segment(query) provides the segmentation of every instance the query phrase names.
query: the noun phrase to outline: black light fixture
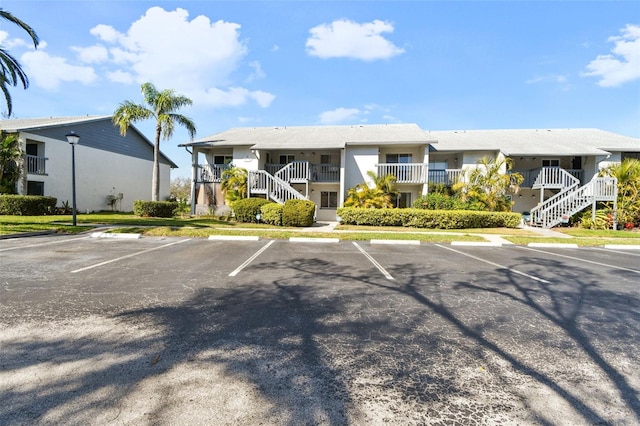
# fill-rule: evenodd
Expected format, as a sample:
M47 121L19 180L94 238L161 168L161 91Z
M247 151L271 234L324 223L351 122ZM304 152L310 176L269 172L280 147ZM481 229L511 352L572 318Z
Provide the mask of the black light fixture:
M79 143L80 136L73 131L72 131L65 135L67 140L72 146L72 218L72 225L76 226L77 223L76 218L77 211L76 206L76 190L75 167L75 145Z

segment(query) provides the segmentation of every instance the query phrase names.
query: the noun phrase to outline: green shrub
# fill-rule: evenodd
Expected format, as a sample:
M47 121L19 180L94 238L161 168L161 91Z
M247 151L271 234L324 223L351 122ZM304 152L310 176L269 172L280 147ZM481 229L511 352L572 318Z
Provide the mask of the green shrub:
M443 229L457 229L503 227L515 228L521 223L521 217L520 213L502 212L494 212L463 210L439 210L409 209L380 209L346 208L338 208L337 214L341 217L341 222L345 224L377 226L403 226L420 228Z
M433 192L419 198L414 202L413 207L418 209L439 210L475 210L476 206L472 203L462 201L460 198L437 192Z
M304 227L313 225L316 206L314 202L307 200L292 199L285 202L282 213L282 225L285 226Z
M276 203L271 203L262 205L261 210L261 219L264 223L272 225L281 226L282 224L282 219L283 205Z
M272 201L262 198L245 198L233 202L233 209L237 222L256 223L258 222L256 215L261 214L261 209L264 205L273 203Z
M57 201L56 197L24 195L14 195L4 194L0 196L0 214L5 215L15 215L34 216L52 214L54 214Z
M179 206L177 202L161 201L155 201L135 200L133 204L133 210L134 214L143 217L156 217L169 218L174 216Z

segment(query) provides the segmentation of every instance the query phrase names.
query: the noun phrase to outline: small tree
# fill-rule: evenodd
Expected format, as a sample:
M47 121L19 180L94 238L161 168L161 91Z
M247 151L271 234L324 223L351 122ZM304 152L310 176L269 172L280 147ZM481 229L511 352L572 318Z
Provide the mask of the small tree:
M176 177L171 180L170 185L170 199L180 202L189 202L191 194L191 180L186 177Z
M229 205L238 200L246 198L248 193L248 172L246 169L235 166L233 166L224 170L221 177L221 187L228 205Z
M640 225L640 160L631 158L628 158L620 163L612 165L600 172L600 176L608 176L617 178L618 193L617 206L617 220L624 225L629 224L636 225Z
M380 208L393 208L392 195L398 194L395 187L396 177L392 175L387 175L379 177L372 171L366 173L374 181L374 187L370 187L367 183L361 183L348 190L347 194L347 198L344 203L344 207Z
M24 153L21 148L19 140L16 134L8 134L3 131L0 134L0 193L16 194L16 185L22 173Z
M511 211L512 201L507 197L508 192L515 193L519 190L519 185L523 182L524 178L520 173L508 173L512 168L512 161L510 158L498 159L492 159L486 156L477 161L477 167L468 169L461 177L459 182L453 185L453 190L460 193L460 196L463 201L472 202L476 201L485 206L486 210L493 211Z

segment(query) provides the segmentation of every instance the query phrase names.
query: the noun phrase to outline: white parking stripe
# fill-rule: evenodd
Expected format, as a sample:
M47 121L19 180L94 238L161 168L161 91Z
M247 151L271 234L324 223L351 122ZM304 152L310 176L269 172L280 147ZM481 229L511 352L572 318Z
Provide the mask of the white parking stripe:
M550 284L550 282L535 276L530 275L525 273L511 268L507 266L492 262L473 255L438 244L435 245L438 247L455 252L464 256L472 258L481 262L489 264L509 271L516 274L521 275L539 282Z
M367 257L374 266L389 280L394 280L394 278L368 253L359 245L355 242L353 242L353 246L354 244L358 250L366 257Z
M263 252L269 248L275 241L276 240L272 240L253 255L237 268L228 275L232 277L235 276L254 260Z
M71 271L71 273L76 273L84 271L101 266L121 260L129 258L146 253L157 250L167 247L185 242L192 239L186 239L156 247L148 249L141 251L103 262L75 270Z
M66 239L59 240L46 242L44 243L33 244L8 248L6 248L0 249L0 252L7 251L29 248L43 246L47 245L56 244L66 243L66 242L79 240L91 238L89 236L85 236L85 237Z
M615 269L627 271L635 273L640 274L640 270L637 270L618 266L599 262L583 259L578 257L570 256L553 252L544 251L526 247L518 247L521 249L533 251L550 255L556 257L561 257L579 261L596 265L601 266L607 267Z

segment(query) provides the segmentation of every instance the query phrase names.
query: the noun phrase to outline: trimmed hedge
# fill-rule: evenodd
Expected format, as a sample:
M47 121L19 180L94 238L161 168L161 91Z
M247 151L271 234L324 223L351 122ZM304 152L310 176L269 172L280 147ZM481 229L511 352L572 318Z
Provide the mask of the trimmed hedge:
M143 217L155 217L170 218L174 216L179 207L178 202L161 201L157 201L135 200L133 204L133 210L134 214Z
M248 223L257 223L256 215L261 213L261 209L264 205L273 203L272 201L262 198L246 198L234 202L232 207L237 221Z
M315 212L315 203L308 200L292 199L286 201L283 208L282 217L282 226L304 227L313 225Z
M521 214L510 212L494 212L461 210L437 210L411 209L371 209L344 207L337 210L337 215L341 217L341 222L345 224L379 226L400 226L436 229L458 229L503 227L516 228L521 222Z
M25 195L18 195L2 194L0 197L0 214L5 215L14 215L35 216L51 214L55 212L57 201L56 197Z
M282 224L282 219L283 205L276 203L269 203L261 206L261 218L262 222L272 225L281 226Z
M441 193L434 192L418 198L413 204L413 207L418 209L439 210L473 210L478 207L472 202L465 202L456 197Z

